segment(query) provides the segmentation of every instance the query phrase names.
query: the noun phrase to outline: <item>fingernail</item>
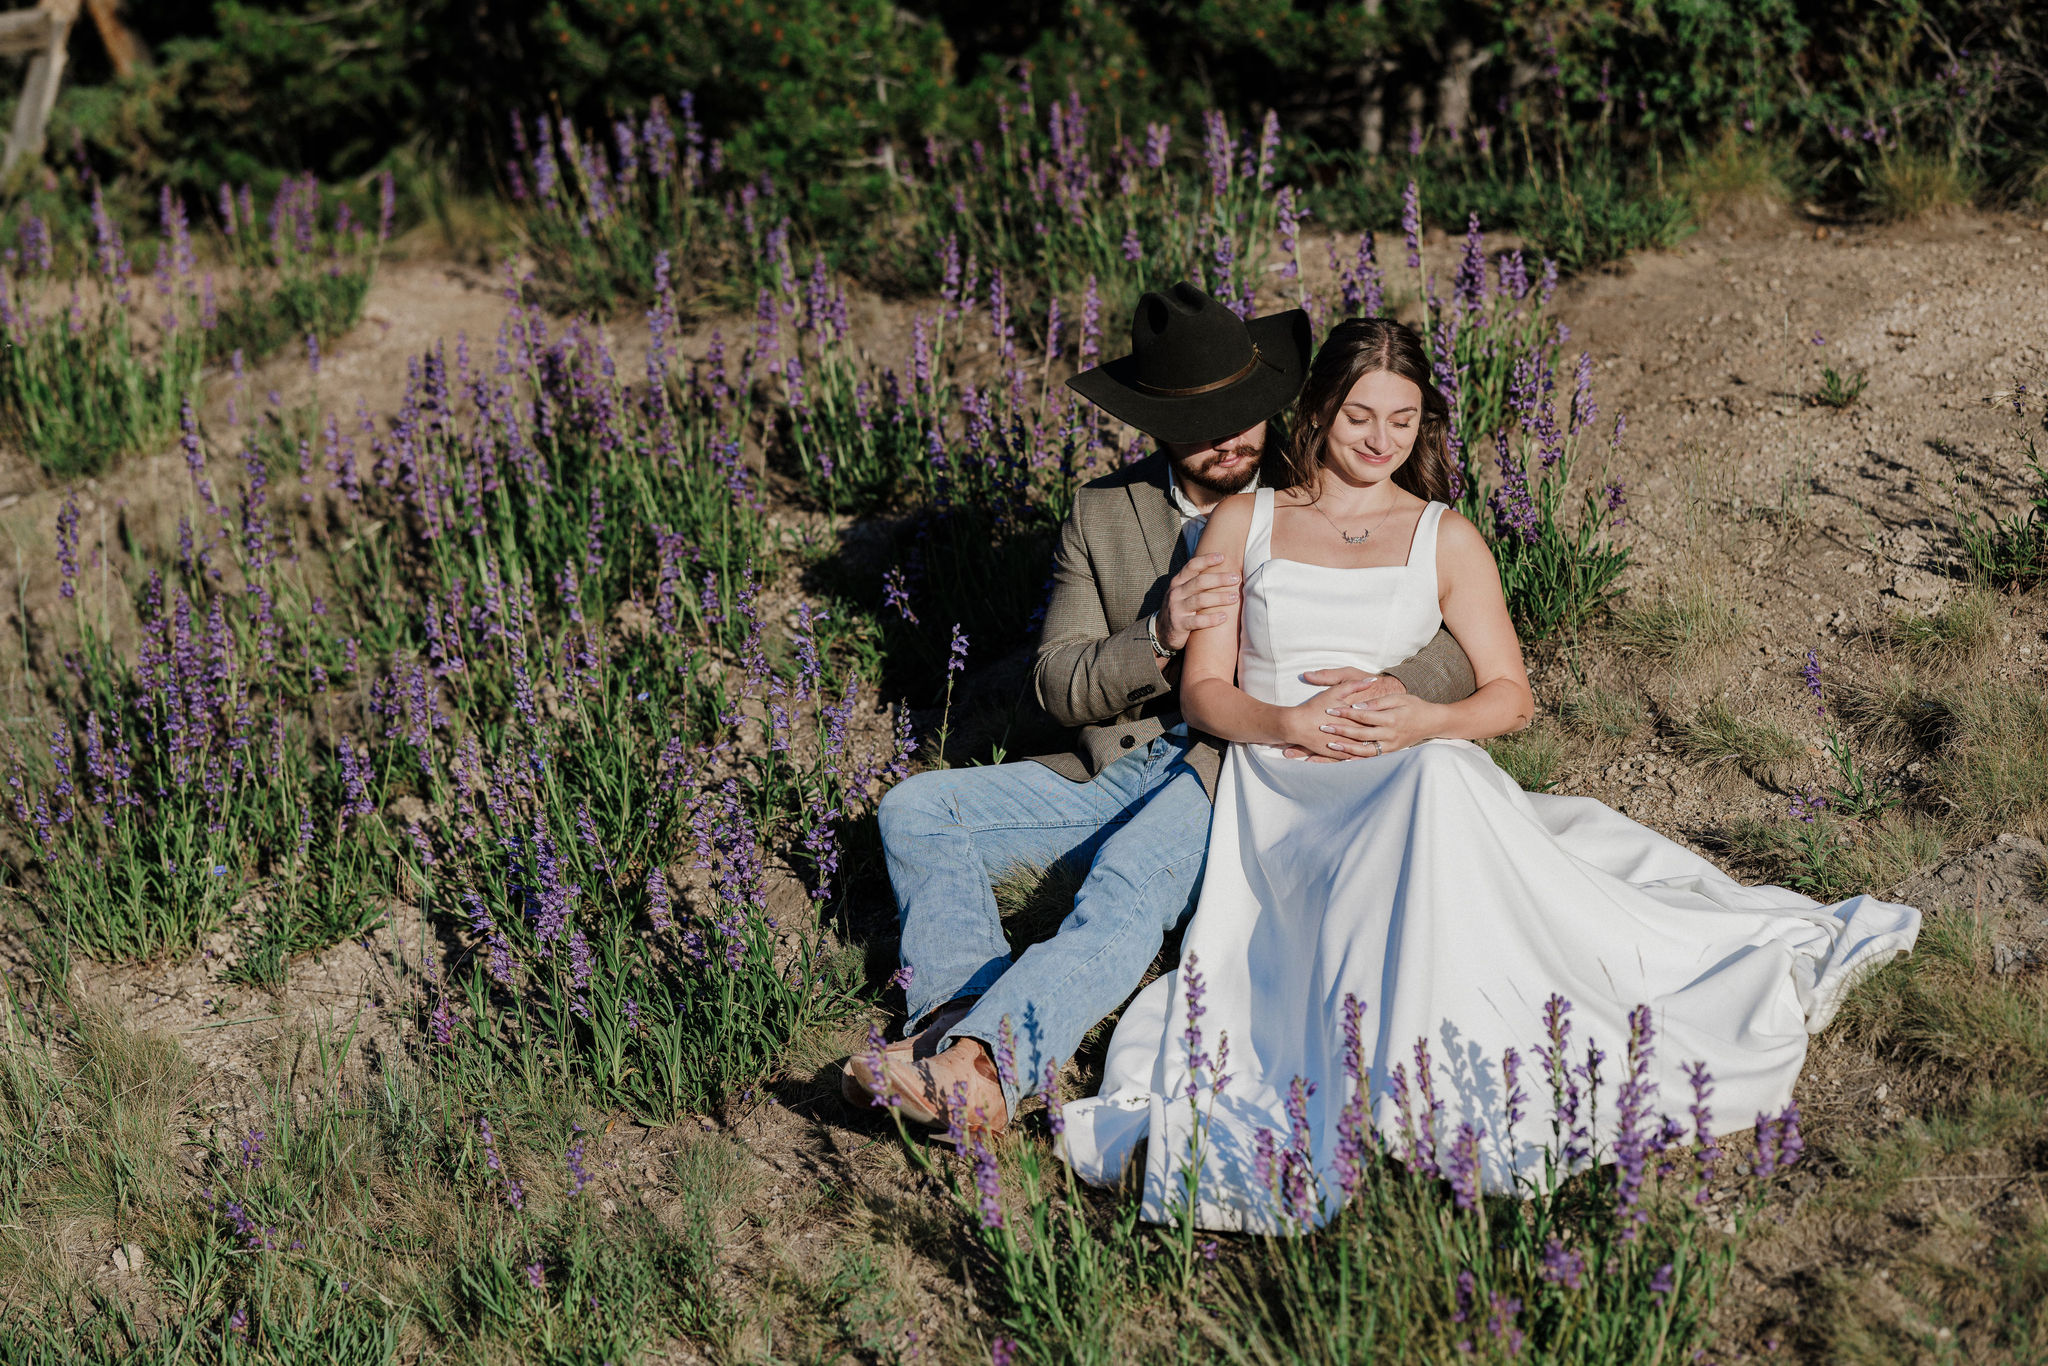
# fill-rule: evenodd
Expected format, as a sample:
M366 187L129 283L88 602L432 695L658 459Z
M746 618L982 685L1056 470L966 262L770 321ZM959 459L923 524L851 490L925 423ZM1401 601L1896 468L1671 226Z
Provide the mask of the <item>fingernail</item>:
M1323 725L1318 728L1325 733L1333 733L1333 727L1327 725Z

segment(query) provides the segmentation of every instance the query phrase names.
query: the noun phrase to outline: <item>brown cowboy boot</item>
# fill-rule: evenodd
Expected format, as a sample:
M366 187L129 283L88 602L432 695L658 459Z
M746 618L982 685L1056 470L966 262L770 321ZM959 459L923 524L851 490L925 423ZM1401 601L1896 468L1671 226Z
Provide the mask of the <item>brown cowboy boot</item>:
M883 1060L881 1075L872 1092L882 1103L892 1105L907 1122L948 1131L948 1138L987 1137L1007 1128L1008 1110L996 1068L986 1048L976 1039L963 1039L927 1059L915 1060L901 1054Z
M884 1059L924 1060L936 1052L946 1033L968 1015L980 997L968 996L946 1003L929 1014L923 1028L909 1037L888 1043L880 1052ZM878 1104L879 1083L871 1065L873 1058L864 1052L851 1055L842 1068L841 1089L843 1099L853 1107L864 1108Z

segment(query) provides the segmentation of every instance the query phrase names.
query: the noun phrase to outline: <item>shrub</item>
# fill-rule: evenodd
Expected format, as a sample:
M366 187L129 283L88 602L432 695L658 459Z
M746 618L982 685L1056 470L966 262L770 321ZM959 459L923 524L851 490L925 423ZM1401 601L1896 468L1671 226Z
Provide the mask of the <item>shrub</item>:
M940 289L953 286L960 251L981 262L1014 297L1074 299L1093 283L1113 317L1126 315L1142 290L1167 280L1188 278L1249 317L1281 207L1275 195L1283 142L1277 117L1268 112L1255 137L1213 108L1201 114L1198 161L1192 131L1158 123L1147 125L1141 145L1136 130L1096 123L1078 93L1050 95L1041 111L1027 72L1013 108L999 92L997 138L986 151L978 140L961 149L927 141L919 185L919 234L928 258L941 260Z
M1469 219L1460 266L1447 299L1432 281L1416 280L1429 307L1423 330L1435 381L1450 407L1457 508L1485 530L1493 546L1511 613L1526 640L1574 629L1607 606L1630 556L1611 536L1624 522L1625 489L1613 481L1598 490L1573 488L1572 474L1596 417L1590 353L1579 357L1568 398L1558 399L1558 361L1564 333L1546 313L1557 278L1556 262L1545 260L1535 281L1520 250L1487 258L1479 219ZM1338 260L1335 242L1330 247L1338 297L1327 302L1295 286L1313 320L1386 314L1388 287L1372 234L1362 234L1353 261ZM1408 265L1420 277L1420 189L1412 181L1404 195L1403 226ZM1487 439L1493 443L1498 480L1489 491L1473 476L1469 453ZM1290 259L1282 263L1285 279L1300 278L1289 215L1282 215L1278 237ZM1609 448L1618 448L1627 424L1617 415Z
M1690 759L1707 763L1731 763L1772 786L1788 790L1789 770L1804 754L1804 745L1776 724L1758 717L1738 715L1722 698L1716 698L1703 705L1694 716L1681 724L1678 731L1679 744Z

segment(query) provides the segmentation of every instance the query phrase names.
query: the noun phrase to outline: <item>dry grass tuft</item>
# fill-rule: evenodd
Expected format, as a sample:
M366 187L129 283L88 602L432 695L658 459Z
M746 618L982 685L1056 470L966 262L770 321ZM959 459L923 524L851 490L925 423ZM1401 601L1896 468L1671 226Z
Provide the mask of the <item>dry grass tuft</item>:
M1643 654L1679 667L1688 667L1741 638L1746 626L1741 609L1721 597L1708 585L1696 583L1675 594L1668 594L1647 606L1618 608L1612 615L1612 637L1626 651Z
M1903 222L1969 209L1975 201L1978 185L1976 174L1956 160L1901 147L1882 156L1865 181L1863 201L1870 214L1881 222Z
M1845 1004L1840 1022L1851 1036L1882 1055L1933 1068L1958 1091L1991 1081L2001 1089L2037 1095L2048 1093L2048 973L1997 974L1993 968L1994 925L1968 909L1940 908L1928 916L1913 955L1876 975Z
M1889 671L1834 685L1833 707L1837 715L1875 741L1930 750L1939 744L1951 721L1948 701L1932 692L1918 676L1908 669L1893 668Z
M2048 698L2009 684L1981 683L1962 688L1940 699L1948 719L1934 763L1936 782L1961 819L1974 830L2007 830L2039 834L2048 815Z
M1777 791L1790 791L1807 755L1804 745L1780 726L1756 714L1737 714L1722 697L1707 701L1692 717L1678 724L1677 741L1683 753L1695 762L1734 765L1760 783Z
M1949 672L1977 663L2000 643L2008 618L2002 599L1991 591L1977 587L1950 604L1926 615L1897 617L1886 630L1887 638L1916 666Z
M1793 819L1741 819L1731 822L1717 837L1722 848L1744 866L1758 871L1767 882L1787 886L1825 902L1898 885L1911 875L1939 861L1948 846L1948 828L1934 819L1893 811L1873 823L1845 822L1825 812L1810 822Z
M1783 149L1752 136L1745 137L1730 127L1709 149L1693 152L1674 179L1674 190L1689 200L1696 220L1726 219L1739 223L1780 216L1790 198L1783 171L1789 159Z
M1649 713L1640 694L1633 691L1616 691L1595 684L1569 694L1560 703L1558 716L1567 729L1584 739L1613 743L1623 742L1635 735L1649 720Z
M1052 937L1072 910L1074 899L1087 875L1087 868L1062 860L1045 869L1022 867L1010 870L992 884L997 905L1014 952L1020 952L1029 945Z

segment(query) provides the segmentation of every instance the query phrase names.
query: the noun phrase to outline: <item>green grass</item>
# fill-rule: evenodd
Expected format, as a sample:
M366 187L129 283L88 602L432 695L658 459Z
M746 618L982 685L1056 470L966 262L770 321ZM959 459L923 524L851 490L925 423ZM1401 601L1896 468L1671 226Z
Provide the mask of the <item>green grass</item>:
M1998 908L1983 921L1967 906L1932 905L1914 954L1876 974L1846 1001L1839 1023L1847 1042L1884 1060L1892 1086L1933 1096L1898 1123L1820 1140L1839 1176L1818 1195L1818 1217L1864 1250L1856 1263L1827 1270L1811 1330L1831 1361L1870 1363L1968 1354L1966 1360L2037 1361L2048 1347L2048 1227L2035 1186L2043 1143L2048 1137L2048 980L2038 971L2002 975L1993 970Z
M1814 396L1816 403L1839 410L1848 407L1858 399L1869 385L1868 372L1839 372L1831 367L1824 367L1821 374L1821 384Z
M304 347L309 333L326 342L347 332L360 321L364 304L374 279L373 263L357 262L352 270L262 280L260 284L242 284L222 307L217 325L206 337L208 359L221 362L240 351L246 364L260 362L292 346Z
M75 321L61 313L29 323L0 353L0 434L57 478L101 474L123 456L169 447L179 431L181 409L197 391L202 345L190 319L167 338L147 347L133 334L126 306L109 303L95 316L82 315Z
M1087 868L1061 861L1048 869L1019 868L997 878L993 884L995 899L1013 950L1019 952L1026 946L1052 937L1073 909L1074 898L1086 876Z
M1549 790L1556 782L1567 757L1564 744L1557 734L1545 727L1537 726L1486 742L1485 747L1495 763L1525 790L1539 792Z

